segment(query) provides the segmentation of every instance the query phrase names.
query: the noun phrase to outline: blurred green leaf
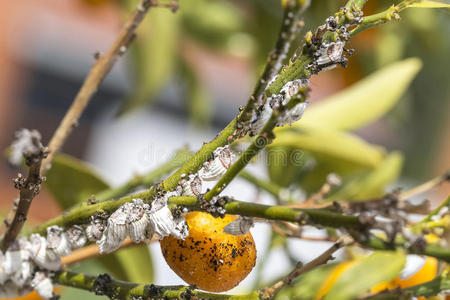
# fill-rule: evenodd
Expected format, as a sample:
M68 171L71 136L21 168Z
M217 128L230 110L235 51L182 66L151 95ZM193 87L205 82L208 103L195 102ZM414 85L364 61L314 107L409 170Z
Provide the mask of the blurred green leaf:
M129 248L122 249L111 254L99 257L98 260L109 270L111 270L116 279L134 282L153 282L154 276L153 265L149 250L147 245L142 245Z
M224 1L198 0L184 1L180 10L183 29L186 33L207 46L224 47L231 36L236 33L242 31L243 25L243 17L242 12L228 2Z
M132 64L135 74L134 86L132 95L125 101L120 109L119 114L135 109L151 102L160 90L165 86L172 75L176 59L176 47L178 43L178 33L179 29L178 22L179 16L166 9L151 9L146 17L137 31L137 37L130 47ZM134 1L128 1L134 5Z
M51 168L46 175L47 179L45 185L58 203L63 209L68 209L74 205L86 200L92 195L109 187L109 185L86 163L71 156L63 154L57 154L55 157Z
M363 175L374 168L373 167L363 166L346 161L336 160L331 157L325 156L326 155L315 154L313 159L305 165L300 174L298 182L301 189L305 191L308 195L317 192L326 181L327 177L331 172L337 175L345 182L357 176Z
M342 275L337 280L326 295L325 294L324 300L347 300L356 299L356 297L367 291L376 284L394 279L399 273L405 265L406 259L404 252L400 251L376 251L370 255L359 260L344 271Z
M271 181L283 187L288 187L293 183L297 181L302 171L302 167L306 164L306 161L310 158L305 154L306 152L294 147L286 146L275 146L266 151L268 173Z
M370 171L365 174L352 179L345 183L339 188L328 195L323 201L360 201L373 199L384 195L386 186L396 180L400 174L403 163L403 155L399 152L392 152L383 160L377 168L372 171Z
M450 4L437 1L423 0L417 0L412 3L407 4L407 7L428 8L450 8Z
M337 130L346 130L359 128L381 117L395 105L405 91L420 69L422 64L420 60L416 58L410 58L387 66L366 77L352 86L308 108L303 117L299 122L294 123L294 127L318 127L331 128Z
M286 130L279 133L274 141L270 146L270 149L275 146L289 146L310 151L313 155L318 154L337 160L340 160L368 167L376 167L381 161L383 157L383 152L382 148L368 143L355 135L348 133L325 129L309 128L303 128L295 130Z

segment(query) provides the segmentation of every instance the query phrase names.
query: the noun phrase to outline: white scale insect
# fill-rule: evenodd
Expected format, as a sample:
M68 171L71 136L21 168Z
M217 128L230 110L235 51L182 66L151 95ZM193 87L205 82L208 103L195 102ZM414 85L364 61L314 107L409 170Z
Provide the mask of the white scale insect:
M53 296L53 285L51 281L44 272L36 272L31 282L31 286L35 289L42 298L49 299Z
M240 217L236 220L230 223L225 226L223 231L226 233L237 236L242 235L243 235L249 232L250 228L254 226L254 221L252 217L238 216Z
M319 50L317 50L315 55L317 56L316 62L318 66L329 65L326 69L331 69L335 67L342 59L343 52L345 43L341 41L337 41L322 45Z
M11 145L11 154L9 158L9 162L15 166L19 166L22 162L24 152L25 153L33 153L39 150L42 145L40 144L41 136L39 132L35 130L21 129L15 133L15 139Z
M48 243L47 247L49 254L55 258L67 255L71 253L71 246L67 235L60 227L56 226L51 226L47 228L47 243Z
M197 197L202 191L202 181L199 175L197 174L190 174L187 180L183 178L180 182L182 186L182 195L184 196L193 197Z
M48 244L46 239L38 234L31 234L30 239L29 250L31 254L31 258L35 264L45 269L55 271L59 270L61 266L61 262L59 258L52 254L48 255L51 249L47 249Z
M200 172L200 176L202 180L209 181L214 181L220 178L227 170L231 166L233 155L230 150L228 145L215 149L213 153L213 159L210 160L204 163L202 170Z
M251 123L251 127L250 132L254 135L258 134L263 128L269 120L274 109L288 104L290 99L294 96L298 94L301 88L306 88L309 84L309 79L296 79L285 84L277 95L273 95L269 97L259 111L255 114ZM301 118L309 102L305 101L296 105L277 120L277 126L282 126L293 123Z
M87 240L86 234L85 233L82 227L78 225L73 225L75 226L70 227L66 232L68 239L72 249L77 249L82 247L86 244Z
M85 232L87 237L89 241L95 241L93 242L100 240L106 227L106 220L102 218L98 217L93 217L95 218L92 218L90 223L87 227Z

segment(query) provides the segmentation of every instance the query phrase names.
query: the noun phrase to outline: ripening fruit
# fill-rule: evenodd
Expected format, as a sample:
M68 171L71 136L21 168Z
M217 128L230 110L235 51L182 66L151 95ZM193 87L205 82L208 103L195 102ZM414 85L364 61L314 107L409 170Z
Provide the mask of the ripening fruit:
M11 298L4 298L6 299L13 300L44 300L44 298L40 297L36 290L26 295L21 297ZM62 290L62 288L58 287L56 289L55 287L53 292L56 294L60 294ZM3 298L0 298L1 299L5 299Z
M13 300L42 300L42 299L36 291L34 291L24 296L16 298L11 299Z
M227 215L223 218L216 218L207 213L199 212L190 212L185 218L189 227L189 236L184 240L179 239L169 236L160 241L161 249L166 261L173 271L189 284L194 285L202 290L214 292L221 292L226 291L236 286L248 275L255 265L256 255L256 250L254 241L250 232L244 235L238 236L231 235L223 232L223 228L231 222L237 219L237 216Z

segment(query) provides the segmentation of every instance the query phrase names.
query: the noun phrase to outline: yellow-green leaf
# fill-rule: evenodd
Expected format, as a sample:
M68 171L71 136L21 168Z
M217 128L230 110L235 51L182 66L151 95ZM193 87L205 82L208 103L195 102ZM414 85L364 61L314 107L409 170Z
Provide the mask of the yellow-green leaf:
M316 295L323 284L325 278L327 278L336 266L336 263L332 263L313 269L313 270L302 275L290 286L283 289L276 295L275 300L288 300L292 299L301 300L312 300L316 299Z
M357 177L344 184L341 188L330 194L324 201L358 201L369 200L384 195L386 186L396 180L400 173L403 163L403 157L401 153L397 152L392 152L383 160L377 168L372 171L370 171L365 175Z
M298 180L303 168L310 157L306 152L295 147L285 146L276 146L266 150L266 157L268 174L271 181L283 187L288 187Z
M450 8L450 4L445 3L437 1L424 0L420 1L421 0L408 4L407 7L427 8Z
M68 155L62 154L57 154L52 162L52 166L46 175L47 179L45 185L58 203L63 209L67 209L78 203L86 200L91 196L100 191L109 188L109 185L96 173L92 167L85 162Z
M359 128L381 117L393 107L403 94L420 69L422 64L420 60L416 58L410 58L387 66L366 77L352 86L316 104L312 104L306 111L302 119L292 125L298 127L322 127L343 130L349 130Z
M362 294L366 292L375 285L381 282L392 280L397 276L404 266L406 261L406 256L404 252L400 251L377 251L364 258L358 260L342 273L326 295L325 294L324 300L348 300L355 299Z
M279 133L271 146L289 146L306 150L312 153L327 157L352 163L358 165L370 167L376 167L382 160L384 151L379 147L368 143L355 135L348 133L325 129L311 128L303 128L301 129L284 131Z
M183 2L182 10L181 8L179 12L181 14L182 28L185 33L193 38L209 47L214 46L221 48L225 46L231 36L243 30L243 22L244 18L240 10L227 1L194 0Z

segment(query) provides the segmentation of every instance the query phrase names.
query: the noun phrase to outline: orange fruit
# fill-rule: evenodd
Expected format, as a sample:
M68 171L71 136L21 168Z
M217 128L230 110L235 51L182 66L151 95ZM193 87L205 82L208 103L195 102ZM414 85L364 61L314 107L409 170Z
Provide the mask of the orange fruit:
M33 291L26 295L21 297L13 298L0 298L0 300L43 300L36 291ZM57 287L53 289L55 294L59 294L61 292L62 288L61 287Z
M227 215L223 218L216 218L207 213L201 212L192 212L184 216L189 226L189 236L184 240L179 239L169 236L161 240L160 244L163 255L166 261L173 271L186 282L203 290L213 292L221 292L226 291L236 286L248 275L255 265L256 257L256 250L254 241L251 233L239 236L231 235L223 232L224 227L231 222L237 219L237 216Z

